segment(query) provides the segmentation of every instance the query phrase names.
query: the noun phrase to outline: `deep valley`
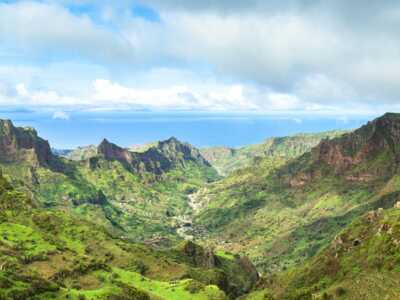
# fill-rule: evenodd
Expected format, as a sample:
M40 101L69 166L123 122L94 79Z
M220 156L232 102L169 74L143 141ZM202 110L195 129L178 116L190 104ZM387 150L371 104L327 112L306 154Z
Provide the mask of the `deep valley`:
M400 299L400 114L388 113L353 131L334 131L266 139L263 143L238 148L220 147L197 148L174 137L131 148L123 148L105 139L101 143L69 150L55 149L32 128L14 126L10 120L0 120L0 299L288 299Z

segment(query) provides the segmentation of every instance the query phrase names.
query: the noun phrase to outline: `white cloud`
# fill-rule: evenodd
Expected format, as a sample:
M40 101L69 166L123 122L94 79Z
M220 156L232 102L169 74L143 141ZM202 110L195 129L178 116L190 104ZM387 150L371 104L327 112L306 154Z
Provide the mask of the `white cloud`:
M3 43L7 43L9 47L18 52L23 56L32 56L36 58L56 59L64 57L80 57L90 61L94 61L102 63L122 63L128 62L133 59L129 43L119 34L98 26L87 16L76 16L70 13L64 8L56 4L50 4L28 1L27 2L5 3L0 3L0 37Z
M55 119L65 120L69 120L70 118L69 114L65 113L67 112L61 111L56 111L55 113L54 111L52 118Z
M94 1L98 15L87 13L74 14L62 5L67 3L77 5L88 1L68 0L48 1L26 1L0 4L0 82L1 104L12 103L20 105L68 107L75 106L96 109L143 107L157 109L254 110L270 111L337 112L370 112L377 108L395 110L398 106L400 67L400 42L397 29L400 24L400 6L392 1L376 4L366 5L361 1L307 1L303 0L277 1L169 1L149 0L141 2L157 9L161 18L161 22L149 22L142 18L135 18L128 8L132 1L122 1L114 6L107 1Z
M23 97L27 97L29 94L24 84L22 83L20 83L16 85L16 91L18 95L18 96Z

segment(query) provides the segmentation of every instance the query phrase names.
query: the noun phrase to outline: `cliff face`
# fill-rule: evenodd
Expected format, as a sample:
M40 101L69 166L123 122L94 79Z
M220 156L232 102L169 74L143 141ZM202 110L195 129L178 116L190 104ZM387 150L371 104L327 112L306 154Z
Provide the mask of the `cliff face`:
M50 166L50 165L54 158L51 151L48 141L38 137L37 132L31 128L27 128L15 127L10 120L0 120L0 161L4 163L27 162L37 166Z
M324 162L333 167L339 172L345 171L354 166L366 160L373 159L384 152L398 164L400 157L400 114L389 113L367 124L355 131L340 138L322 141L319 146L313 149L313 155L315 160L319 162Z
M103 140L100 144L97 149L98 153L103 156L106 160L117 160L125 163L130 164L132 160L132 156L130 152L129 151L109 142L107 139L103 139Z
M308 181L317 176L321 176L327 171L336 175L342 176L351 181L366 182L381 178L386 178L391 176L398 171L400 159L400 114L391 113L387 113L352 132L330 140L322 140L319 145L313 148L309 157L311 167L298 170L291 179L291 186L302 186ZM328 171L322 166L329 166Z
M97 151L100 156L107 160L117 160L133 171L141 174L145 172L149 172L158 175L170 170L175 167L184 166L189 162L194 162L201 165L210 166L208 162L202 157L199 151L188 144L180 142L175 138L170 138L170 139L160 142L143 152L132 152L107 141L106 139L98 146Z

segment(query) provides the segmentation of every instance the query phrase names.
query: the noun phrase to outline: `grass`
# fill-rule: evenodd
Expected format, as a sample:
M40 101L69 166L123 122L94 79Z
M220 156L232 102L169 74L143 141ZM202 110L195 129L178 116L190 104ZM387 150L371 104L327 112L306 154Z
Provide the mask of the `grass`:
M2 223L0 226L0 243L7 247L21 251L23 251L24 255L29 257L36 256L45 255L50 252L54 252L57 248L55 246L50 244L46 241L40 233L36 232L31 228L23 225L10 223Z
M68 209L42 209L29 202L23 195L16 191L0 175L0 202L3 207L8 207L11 214L2 212L0 227L0 299L122 299L226 299L226 294L235 295L242 293L254 284L246 275L249 270L241 270L240 261L219 257L219 264L203 266L201 262L205 260L208 252L197 246L197 253L186 252L181 249L168 249L158 250L113 236L97 223L89 222ZM228 278L229 282L221 280L221 278Z

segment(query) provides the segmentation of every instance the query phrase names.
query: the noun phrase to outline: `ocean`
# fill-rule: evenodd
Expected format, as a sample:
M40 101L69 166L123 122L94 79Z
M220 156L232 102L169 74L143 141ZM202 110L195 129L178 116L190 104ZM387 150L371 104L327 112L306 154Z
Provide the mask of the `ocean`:
M305 133L339 129L355 129L374 117L355 117L331 116L327 117L307 115L274 116L251 113L220 113L196 112L69 112L63 119L55 118L53 112L38 112L26 110L28 111L0 112L0 118L11 119L17 126L30 126L36 128L40 136L48 140L52 147L60 149L70 149L80 146L99 143L104 138L124 147L168 138L172 136L198 147L217 146L226 146L235 147L262 142L266 138L271 137L292 135L298 133Z

